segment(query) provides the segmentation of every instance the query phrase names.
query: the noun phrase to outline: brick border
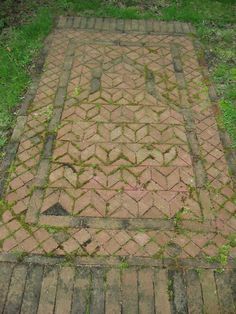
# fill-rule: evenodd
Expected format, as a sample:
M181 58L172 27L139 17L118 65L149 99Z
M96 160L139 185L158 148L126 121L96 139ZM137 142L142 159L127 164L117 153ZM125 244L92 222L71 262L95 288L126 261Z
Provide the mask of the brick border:
M169 219L157 218L155 219L151 218L147 218L144 220L141 218L114 218L108 217L102 220L98 217L81 217L61 216L45 215L41 214L38 221L38 225L45 225L57 227L82 228L97 228L106 229L113 225L112 229L123 230L137 230L138 228L156 230L174 231L178 228L183 229L190 231L197 232L208 232L209 230L212 232L217 232L218 230L217 226L214 220L205 220L204 222L197 220L185 219L176 225L174 218ZM39 189L35 196L36 197L40 196L40 191Z
M211 102L213 111L216 118L220 114L221 110L219 104L220 97L218 97L215 87L212 81L209 73L209 69L207 64L205 50L203 45L197 37L195 36L192 41L195 49L197 53L197 59L200 67L202 71L203 78L208 89L208 95ZM232 178L233 184L236 190L236 150L232 146L232 142L228 133L217 123L218 131L220 136L220 139L224 149L224 153L230 172L230 177ZM216 121L217 122L217 118Z
M64 101L66 97L67 87L73 61L73 57L75 50L75 46L73 40L71 39L68 44L65 56L62 67L62 71L59 77L59 81L55 95L52 117L47 127L46 128L47 136L45 140L44 147L41 158L39 162L37 172L35 178L35 189L30 199L29 206L26 215L26 222L31 223L38 223L38 213L39 215L42 200L42 196L44 192L43 187L46 182L50 165L50 160L52 153L55 136L54 131L55 127L60 121L64 106Z
M177 21L169 22L159 21L152 19L147 20L137 19L127 19L103 18L88 17L72 16L67 17L63 16L60 16L57 26L59 28L66 28L83 29L90 30L105 31L132 32L150 33L169 34L182 35L184 34L195 33L195 28L189 23L185 23Z
M107 257L87 256L68 257L60 256L46 256L33 254L18 256L13 253L2 253L0 256L0 262L6 262L15 263L20 262L32 264L51 265L65 265L67 264L71 266L84 266L115 267L119 267L122 263L126 263L130 266L145 267L156 267L165 268L172 269L170 268L187 269L193 268L200 269L236 269L236 265L235 261L231 258L229 259L227 264L225 265L216 262L210 263L201 258L167 258L153 259L142 257L115 257L111 256Z

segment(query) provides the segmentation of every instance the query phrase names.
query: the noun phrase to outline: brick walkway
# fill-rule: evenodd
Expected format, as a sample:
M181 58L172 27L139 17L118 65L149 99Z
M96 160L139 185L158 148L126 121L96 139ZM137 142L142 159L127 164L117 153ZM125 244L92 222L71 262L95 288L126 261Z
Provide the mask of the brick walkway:
M205 269L198 272L193 269L184 270L152 268L144 268L130 267L126 269L122 269L111 267L72 267L46 264L26 263L12 263L0 262L0 312L13 314L17 313L28 314L66 313L117 314L121 313L128 314L142 314L199 313L216 314L221 313L234 314L236 310L236 281L235 271L229 270L223 273L219 273L209 269Z
M234 187L229 172L234 173L232 154L228 150L225 158L223 146L227 147L227 137L222 131L219 135L214 114L216 108L214 90L210 85L193 30L189 24L88 18L61 18L57 26L47 40L42 55L45 59L42 73L36 77L18 114L17 123L3 163L0 190L4 200L1 204L3 214L0 224L0 253L52 255L71 257L119 259L126 260L132 263L167 266L173 264L201 267L207 264L206 257L218 256L223 247L231 261L236 257L236 248L232 244L232 235L236 229ZM145 284L149 285L144 276L140 275ZM118 276L117 272L110 276Z

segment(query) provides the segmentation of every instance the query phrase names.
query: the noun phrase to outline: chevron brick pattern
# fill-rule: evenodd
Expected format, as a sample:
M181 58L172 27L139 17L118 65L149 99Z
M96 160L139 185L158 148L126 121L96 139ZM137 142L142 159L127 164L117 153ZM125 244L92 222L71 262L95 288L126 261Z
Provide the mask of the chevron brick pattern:
M198 63L191 37L185 35L142 33L137 31L130 33L93 31L59 28L53 32L49 50L35 97L28 109L26 122L14 162L10 168L0 228L0 252L21 251L38 254L108 256L157 258L161 257L190 259L216 255L222 245L228 245L229 235L236 230L235 212L236 208L234 188L228 169L215 118L211 106L201 69ZM35 209L36 220L33 225L27 221L26 214ZM172 47L178 47L180 55L178 64ZM236 256L235 248L231 247L229 253L232 258Z

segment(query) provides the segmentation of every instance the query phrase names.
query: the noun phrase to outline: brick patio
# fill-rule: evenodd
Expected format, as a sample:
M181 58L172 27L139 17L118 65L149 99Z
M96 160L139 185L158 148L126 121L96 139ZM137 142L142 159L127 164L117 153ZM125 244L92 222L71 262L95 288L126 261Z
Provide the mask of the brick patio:
M46 56L41 75L33 84L18 114L17 123L2 168L1 191L5 201L5 208L0 225L0 253L24 252L28 254L96 257L142 258L145 262L173 259L187 263L191 261L205 261L206 256L216 256L221 247L229 244L229 238L236 230L234 189L214 113L212 90L206 77L206 68L199 62L194 31L189 24L88 18L61 18L57 26L47 40L44 52ZM229 258L236 258L236 248L229 246Z

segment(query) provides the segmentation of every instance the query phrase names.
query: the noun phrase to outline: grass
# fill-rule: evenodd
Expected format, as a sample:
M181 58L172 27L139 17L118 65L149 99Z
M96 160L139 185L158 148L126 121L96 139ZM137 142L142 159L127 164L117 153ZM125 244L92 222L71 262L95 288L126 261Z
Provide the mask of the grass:
M0 147L3 147L8 138L8 131L12 127L14 119L14 113L17 106L20 102L21 98L30 82L30 67L33 59L41 47L42 47L43 39L50 31L52 27L52 13L47 9L43 8L39 8L36 15L27 23L17 28L9 29L7 34L1 34L0 51L0 100Z
M107 16L119 18L129 18L140 19L153 18L161 20L176 20L190 22L194 24L202 42L206 47L208 63L210 67L210 72L220 97L220 104L222 111L220 118L221 125L225 127L232 139L234 147L236 144L236 92L235 83L236 79L235 36L235 9L234 0L223 0L219 1L209 0L109 0L42 0L36 1L24 0L5 0L0 3L0 29L2 33L0 37L0 148L4 147L8 140L14 121L15 113L23 95L29 85L32 63L39 50L42 46L43 40L52 29L53 17L59 14L78 14L88 16Z

